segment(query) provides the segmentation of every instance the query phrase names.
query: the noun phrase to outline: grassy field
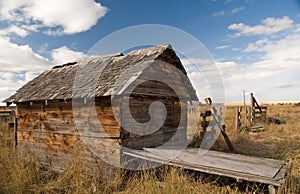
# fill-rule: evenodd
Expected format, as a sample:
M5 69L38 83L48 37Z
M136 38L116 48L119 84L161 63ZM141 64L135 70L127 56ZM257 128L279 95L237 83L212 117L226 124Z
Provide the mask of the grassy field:
M7 130L7 124L3 121L0 125L1 132L0 137L1 142L0 151L0 193L121 193L167 193L222 193L226 194L243 193L259 193L263 192L263 188L259 185L244 183L238 183L231 180L226 180L221 177L203 176L196 178L192 177L185 173L173 168L164 167L159 171L153 170L136 173L121 173L110 179L96 178L83 175L84 169L78 161L74 161L70 167L64 172L60 174L49 171L41 170L41 165L35 161L25 161L16 151L12 145L12 133ZM292 166L289 180L281 193L300 193L300 107L292 104L288 105L268 105L268 116L272 116L284 119L287 123L280 125L264 123L264 131L250 134L246 132L237 133L234 126L235 120L235 110L232 106L227 108L225 122L227 126L227 132L230 137L237 152L242 154L286 160ZM213 147L214 150L224 151L229 151L221 135Z

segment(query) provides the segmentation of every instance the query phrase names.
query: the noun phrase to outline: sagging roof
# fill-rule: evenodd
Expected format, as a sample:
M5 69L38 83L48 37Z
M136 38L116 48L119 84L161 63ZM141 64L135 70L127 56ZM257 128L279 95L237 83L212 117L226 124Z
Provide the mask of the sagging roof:
M15 94L5 100L4 102L11 103L36 101L45 100L63 99L82 98L87 98L105 96L111 96L114 88L122 89L122 84L127 83L142 72L146 68L153 63L154 60L160 60L173 65L187 76L185 69L171 46L168 44L143 49L135 50L125 55L121 53L113 55L94 57L58 66L44 72L40 75L20 88ZM84 87L94 81L94 77L99 78L94 88L88 87L84 90L89 90L83 92ZM189 81L189 89L193 94L191 98L197 99L196 94ZM80 79L80 83L74 87L75 79ZM101 77L98 73L101 68ZM131 71L126 71L126 74L122 73L128 69ZM135 65L135 68L128 68L134 65ZM116 82L120 86L116 86Z

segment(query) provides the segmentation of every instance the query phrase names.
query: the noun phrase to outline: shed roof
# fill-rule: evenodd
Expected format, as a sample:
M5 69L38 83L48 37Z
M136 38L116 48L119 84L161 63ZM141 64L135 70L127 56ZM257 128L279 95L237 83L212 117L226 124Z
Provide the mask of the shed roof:
M120 91L124 86L116 86L116 79L118 84L127 83L155 61L160 60L173 65L180 70L186 75L186 72L175 52L169 44L136 50L124 55L121 53L117 54L90 58L58 66L44 72L40 75L20 88L15 94L5 100L4 102L12 103L44 100L65 99L92 97L108 96L112 95L112 88L119 88ZM94 81L94 77L99 78L94 88L84 87ZM195 92L190 83L189 90L191 90L194 95L190 98L197 99ZM74 80L76 83L76 79L80 79L76 87L74 87ZM126 72L126 74L122 73L127 69L131 70ZM135 68L128 68L134 65L135 65ZM101 69L101 75L99 75L99 69Z

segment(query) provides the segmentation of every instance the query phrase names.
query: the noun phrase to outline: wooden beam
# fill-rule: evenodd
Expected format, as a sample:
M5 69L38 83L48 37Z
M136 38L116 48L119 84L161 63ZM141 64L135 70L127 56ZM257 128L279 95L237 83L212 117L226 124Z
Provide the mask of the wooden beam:
M247 112L246 103L246 99L245 90L243 90L243 94L244 108L244 115L245 119L244 117L245 126L247 127Z
M221 125L220 119L221 121L221 116L216 116L217 112L217 110L213 105L212 107L212 102L211 98L205 98L205 100L207 107L211 109L211 115L213 119L211 122L215 122L214 126L215 125L217 125L223 136L227 144L229 149L231 150L229 151L235 152L235 151L231 142L225 131L226 127L226 125L222 124Z
M268 120L270 122L272 122L276 124L281 124L285 123L285 121L281 119L273 117L269 117Z
M226 133L226 125L222 125L222 127L221 132L227 144L227 145L231 152L235 152L235 150L227 134Z
M261 111L259 112L263 112L262 109L256 100L254 96L253 99L255 108L257 108ZM255 105L256 103L256 107Z

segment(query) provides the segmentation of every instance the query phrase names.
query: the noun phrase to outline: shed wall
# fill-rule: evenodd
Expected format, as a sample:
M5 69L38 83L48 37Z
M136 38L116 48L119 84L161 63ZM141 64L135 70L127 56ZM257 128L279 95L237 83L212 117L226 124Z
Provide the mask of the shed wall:
M126 108L122 109L122 126L126 126L126 128L122 128L121 135L121 145L130 148L137 149L141 149L145 147L150 148L161 146L167 142L172 142L173 145L182 145L186 143L186 132L187 120L186 115L182 115L186 110L186 103L180 101L176 98L157 98L145 96L135 96L130 98L130 109ZM160 102L165 106L166 110L166 119L162 122L159 119L151 118L149 113L149 109L150 105L155 102ZM145 126L150 125L154 127L152 132ZM153 110L154 114L151 116L155 117L159 110ZM159 123L162 123L161 128L156 126L160 126ZM139 123L141 125L136 125L135 122ZM135 133L137 130L139 134ZM133 121L131 117L134 119Z
M72 109L72 101L54 100L56 101L48 101L46 106L45 101L29 103L17 103L17 110L18 127L17 136L17 145L20 152L29 157L33 156L39 158L43 164L53 169L62 170L66 168L74 158L84 161L91 171L94 169L106 164L96 156L90 148L86 144L79 135L74 119L74 115ZM118 145L119 141L119 129L120 129L118 120L113 117L112 107L110 105L110 98L106 97L107 98L97 98L95 101L97 114L97 118L90 117L89 119L90 129L93 135L91 139L95 144L101 148L109 149L112 153L101 157L107 157L107 160L111 160L116 162L120 162L120 150L118 146L112 146L106 141L102 141L96 124L99 118L105 131L112 139L114 145ZM82 101L81 113L80 117L89 117L89 110Z

